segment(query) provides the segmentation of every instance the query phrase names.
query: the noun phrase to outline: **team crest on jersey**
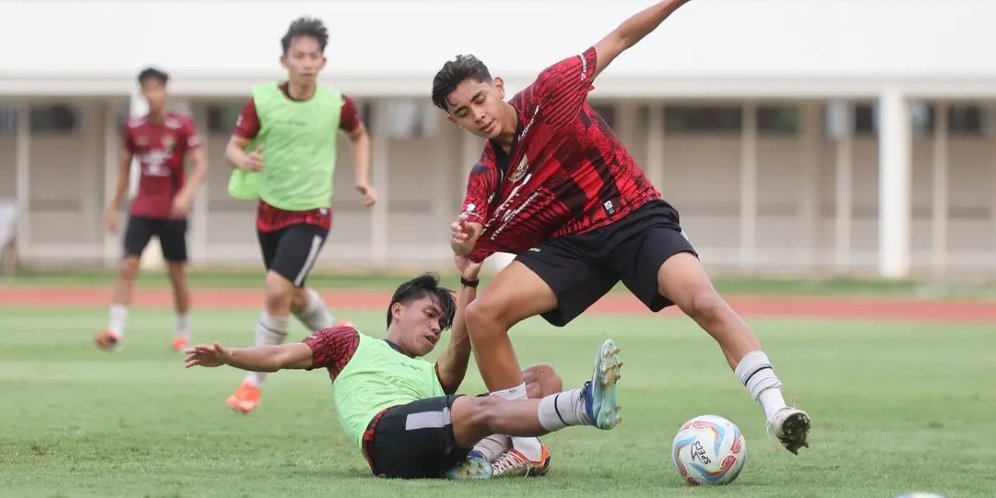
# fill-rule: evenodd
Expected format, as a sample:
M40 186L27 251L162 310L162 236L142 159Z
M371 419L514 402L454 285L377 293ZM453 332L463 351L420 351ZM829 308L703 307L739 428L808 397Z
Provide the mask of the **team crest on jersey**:
M527 161L527 157L524 155L520 162L513 171L509 178L509 182L518 182L525 174L529 166Z

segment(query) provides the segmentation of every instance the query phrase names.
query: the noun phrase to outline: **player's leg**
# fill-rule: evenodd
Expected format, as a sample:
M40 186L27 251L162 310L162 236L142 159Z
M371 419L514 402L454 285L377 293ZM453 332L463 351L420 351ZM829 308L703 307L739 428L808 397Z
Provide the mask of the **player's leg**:
M141 254L153 235L152 219L131 216L128 221L123 241L123 257L121 261L117 279L114 287L107 328L96 337L96 344L103 349L120 349L120 345L124 335L128 311L131 301L134 280L138 274Z
M185 275L186 262L188 258L186 240L187 220L169 220L164 223L163 228L158 235L160 242L163 256L167 263L168 273L173 293L176 318L176 329L172 345L173 351L184 351L190 339L190 296Z
M549 394L541 399L509 400L492 396L456 399L452 408L453 433L456 444L460 447L468 447L493 433L502 433L517 436L538 436L570 426L579 425L589 425L605 430L611 429L621 421L615 388L621 366L619 350L611 339L603 342L596 355L592 376L581 388ZM545 466L539 469L522 465L512 453L507 453L492 464L494 476L517 475L543 475L550 460L544 458Z
M619 226L614 236L623 241L610 252L608 260L614 263L627 287L654 312L674 303L716 340L730 365L753 397L763 405L767 418L786 447L794 452L806 443L809 420L803 412L786 408L781 392L781 384L774 372L755 335L741 318L716 291L680 226L677 210L660 200L648 205L630 215L631 219ZM778 428L784 425L779 419L797 413L789 417L787 429L793 440L787 443Z
M563 389L563 381L552 365L543 363L528 367L522 371L522 378L526 388L527 399L541 399L551 394L560 393ZM486 436L475 444L473 451L490 463L494 461L512 447L511 436L495 433Z
M679 253L667 259L658 270L659 293L667 296L716 340L734 371L754 399L762 404L770 429L786 448L795 454L802 446L808 446L807 438L810 424L808 414L798 409L787 407L782 394L781 383L755 335L741 318L716 291L697 258L689 253Z
M485 382L492 394L507 399L526 399L525 385L508 334L509 327L525 318L540 314L553 325L564 326L608 291L618 279L591 264L591 241L583 237L565 237L545 243L533 250L522 253L491 282L467 308L468 331L474 343L475 358ZM534 438L513 438L514 449L508 452L527 466L545 468L548 451Z
M303 288L306 278L317 258L328 232L320 227L304 224L290 226L269 234L260 233L260 240L268 270L265 281L266 298L264 310L256 326L256 345L277 345L284 342L289 325L292 304L299 290ZM247 413L259 405L260 398L260 388L268 375L264 372L249 372L239 390L229 398L228 405L239 412Z
M226 401L227 406L232 409L243 413L247 413L254 409L260 403L260 390L257 383L260 379L261 375L249 372L240 386ZM286 335L288 320L279 321L269 314L265 307L257 321L255 329L255 345L269 342L280 343ZM277 255L277 250L281 240L287 228L268 232L256 231L266 272L264 282L269 279L269 274Z
M294 292L290 307L291 312L307 330L312 331L333 326L335 321L318 292L312 288L306 287L304 283L307 275L310 271L318 254L327 239L328 231L320 227L309 225L301 225L296 231L296 236L303 239L302 245L308 245L309 252L307 256L311 256L311 245L317 244L312 260L299 271L304 271L299 285L295 285Z

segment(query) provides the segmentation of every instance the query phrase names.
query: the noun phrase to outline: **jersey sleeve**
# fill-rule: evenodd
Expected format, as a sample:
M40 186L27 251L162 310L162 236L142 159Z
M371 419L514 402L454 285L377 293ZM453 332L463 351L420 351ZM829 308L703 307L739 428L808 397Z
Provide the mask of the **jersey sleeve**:
M493 155L488 153L491 147L489 144L478 163L472 169L469 177L461 214L466 214L469 221L483 224L487 218L490 202L498 189L499 173Z
M363 124L358 108L354 100L347 96L343 95L343 103L341 108L339 125L339 129L348 133L354 131Z
M359 344L359 334L353 327L333 327L318 330L302 341L312 349L312 365L308 370L319 368L327 368L332 376L338 375L350 360L357 349Z
M132 126L126 125L123 131L124 145L126 150L132 154L136 154L136 146Z
M236 121L235 128L232 133L239 137L250 140L256 137L260 129L260 123L253 99L251 97L241 111Z
M593 88L592 84L597 58L595 48L591 47L581 54L567 58L547 68L540 73L533 85L537 97L543 110L547 122L554 126L568 122L576 116L588 94Z
M184 125L184 131L186 139L186 146L187 150L195 149L201 145L201 138L196 124L190 119L186 119Z

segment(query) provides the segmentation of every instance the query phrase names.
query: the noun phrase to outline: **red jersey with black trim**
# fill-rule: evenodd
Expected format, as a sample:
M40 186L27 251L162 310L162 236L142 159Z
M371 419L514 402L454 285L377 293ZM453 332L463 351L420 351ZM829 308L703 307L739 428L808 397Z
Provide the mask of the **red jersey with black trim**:
M591 89L597 54L592 46L582 54L568 58L545 69L533 83L514 96L509 102L515 110L519 124L510 153L506 153L495 141L489 140L470 175L463 210L470 221L481 223L484 229L469 258L478 262L495 252L519 253L554 237L583 233L616 221L650 201L662 197L606 123L585 101Z
M264 233L271 232L296 224L306 224L319 226L328 231L331 227L333 214L331 208L321 208L304 211L288 211L269 205L260 199L257 211L257 230ZM249 140L255 138L261 128L260 119L256 110L254 101L251 97L238 116L233 134ZM340 114L339 129L348 133L355 131L363 123L354 100L344 95ZM289 94L288 85L285 81L280 88L289 99L295 100ZM329 139L334 140L335 136Z
M127 150L140 162L140 176L137 194L130 207L130 215L162 219L168 218L173 200L183 185L185 180L184 159L187 152L200 146L201 140L195 124L188 117L169 111L160 122L153 122L146 116L129 120L124 129L124 143Z

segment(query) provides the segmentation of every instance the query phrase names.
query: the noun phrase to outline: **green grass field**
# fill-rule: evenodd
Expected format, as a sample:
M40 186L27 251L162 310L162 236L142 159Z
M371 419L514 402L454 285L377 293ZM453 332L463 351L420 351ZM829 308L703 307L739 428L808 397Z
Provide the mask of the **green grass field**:
M95 350L90 338L104 323L105 309L0 309L0 497L92 496L211 497L240 496L555 496L892 497L909 490L936 490L950 497L992 497L996 491L996 424L996 370L992 356L996 343L993 325L895 324L841 321L751 320L785 383L789 400L808 410L815 421L809 450L794 458L765 437L761 408L749 400L710 339L685 318L597 316L581 318L564 331L534 319L512 333L522 362L552 361L569 385L583 381L600 338L612 335L623 349L624 366L621 388L624 422L611 433L579 427L545 437L553 452L553 467L547 477L484 482L404 481L371 478L360 452L344 438L331 405L330 384L325 371L277 373L266 386L262 406L249 417L230 413L223 404L243 374L231 368L184 370L179 356L168 351L173 319L168 310L133 309L124 352L115 354ZM708 412L724 416L739 424L748 441L748 462L740 478L729 487L691 488L678 478L668 454L676 428L690 417ZM255 311L197 311L194 317L195 338L241 345L250 342ZM342 312L370 334L383 329L381 312ZM484 388L473 370L463 392L476 393ZM291 337L302 337L305 331L296 325Z

